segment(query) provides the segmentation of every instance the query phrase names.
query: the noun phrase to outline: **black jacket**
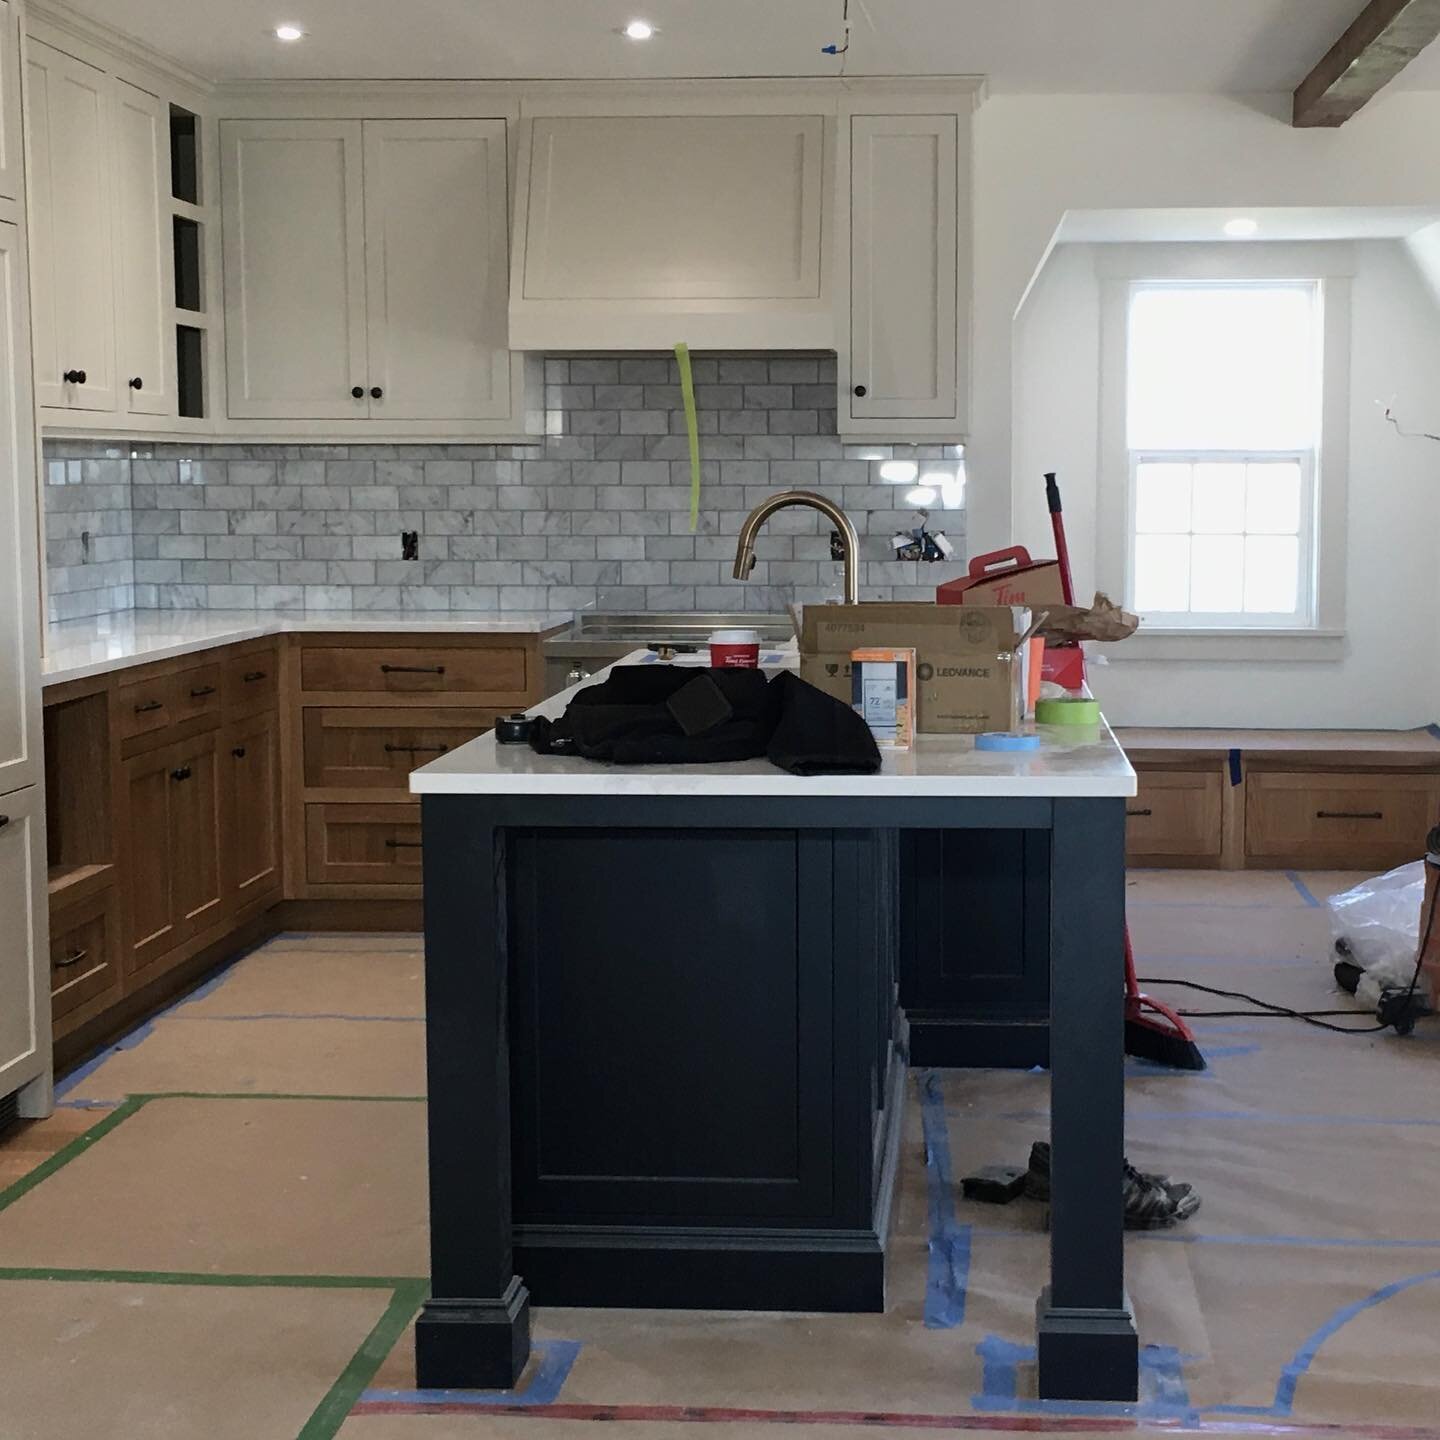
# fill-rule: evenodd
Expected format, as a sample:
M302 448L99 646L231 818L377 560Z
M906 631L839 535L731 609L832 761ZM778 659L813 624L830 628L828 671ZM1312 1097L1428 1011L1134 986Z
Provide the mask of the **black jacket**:
M558 720L537 719L530 742L537 753L571 755L620 765L719 763L762 757L793 774L869 774L880 770L880 752L866 724L850 707L785 671L769 682L762 671L751 669L705 669L657 664L618 666L604 682L579 690Z

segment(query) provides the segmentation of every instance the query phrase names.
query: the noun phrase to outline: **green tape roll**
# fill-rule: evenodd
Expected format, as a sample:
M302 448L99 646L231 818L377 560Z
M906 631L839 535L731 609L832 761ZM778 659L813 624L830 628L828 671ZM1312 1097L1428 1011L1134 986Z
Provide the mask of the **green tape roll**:
M1101 712L1098 700L1067 697L1052 699L1041 699L1037 702L1035 715L1037 723L1043 724L1073 726L1094 726L1099 724Z

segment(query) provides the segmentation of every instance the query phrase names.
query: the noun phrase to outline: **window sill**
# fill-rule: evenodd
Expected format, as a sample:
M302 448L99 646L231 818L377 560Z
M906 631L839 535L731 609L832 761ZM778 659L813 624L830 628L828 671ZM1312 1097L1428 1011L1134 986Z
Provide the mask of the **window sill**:
M1112 663L1177 660L1188 661L1332 661L1342 659L1346 652L1345 631L1333 629L1259 629L1242 631L1233 629L1164 629L1145 627L1123 642L1101 647L1101 653Z

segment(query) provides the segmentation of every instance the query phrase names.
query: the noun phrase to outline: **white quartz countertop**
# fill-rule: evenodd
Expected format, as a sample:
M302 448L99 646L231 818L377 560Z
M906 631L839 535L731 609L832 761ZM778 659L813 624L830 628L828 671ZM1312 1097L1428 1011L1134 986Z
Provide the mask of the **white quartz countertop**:
M1038 798L1127 797L1137 794L1136 774L1107 724L1094 727L1028 726L1043 739L1040 750L1028 752L981 752L970 736L919 736L911 751L882 751L883 769L874 775L794 776L761 759L712 765L613 766L576 758L538 755L526 745L498 745L493 732L473 740L412 773L410 789L415 794L574 796L728 796L921 798L926 797L1021 797ZM787 651L762 651L761 664L768 672L799 665L793 641ZM531 715L559 716L580 684L529 710ZM617 663L655 663L655 656L639 649ZM613 667L605 667L583 685L599 684ZM682 657L677 663L705 664L704 656Z
M47 629L41 683L52 685L253 639L286 633L383 633L389 631L418 633L539 634L571 624L573 616L565 612L519 612L494 614L470 611L378 611L308 612L287 611L154 610L124 612L52 623Z

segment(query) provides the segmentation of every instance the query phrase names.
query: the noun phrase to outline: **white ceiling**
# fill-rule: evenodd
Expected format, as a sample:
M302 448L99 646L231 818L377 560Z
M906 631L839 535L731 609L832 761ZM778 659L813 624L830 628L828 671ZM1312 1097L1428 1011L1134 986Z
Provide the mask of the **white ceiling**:
M839 73L842 60L820 54L822 46L840 39L841 0L67 0L71 8L133 37L210 79L301 78L568 78L827 75ZM850 0L854 36L845 69L855 75L983 74L994 90L1048 92L1258 92L1292 90L1362 8L1360 0ZM1440 53L1423 56L1398 83L1440 89ZM659 33L645 44L627 41L617 31L636 15L653 22ZM281 21L299 22L309 34L299 44L281 45L271 32Z

